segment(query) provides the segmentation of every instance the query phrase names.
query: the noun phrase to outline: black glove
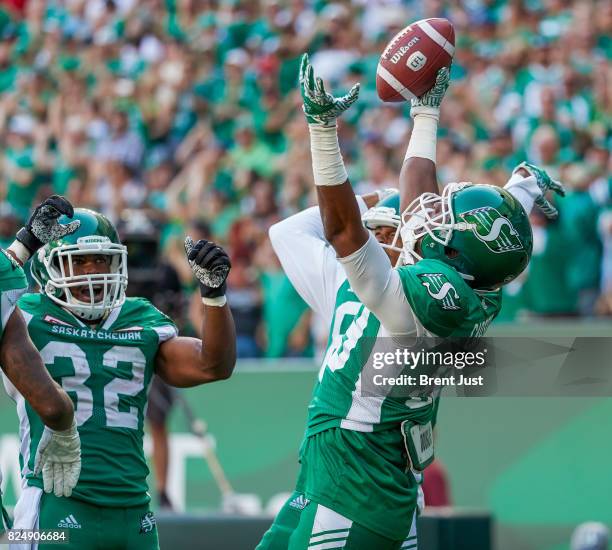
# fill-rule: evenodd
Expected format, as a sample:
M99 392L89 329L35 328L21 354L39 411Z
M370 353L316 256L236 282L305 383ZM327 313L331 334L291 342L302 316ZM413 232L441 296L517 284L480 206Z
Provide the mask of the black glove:
M189 235L185 240L185 248L188 261L194 273L200 284L200 290L202 298L216 298L224 295L226 290L226 280L231 268L231 263L228 255L224 250L213 242L204 240L199 240L195 244Z
M74 214L74 208L68 200L63 197L56 195L52 195L36 207L29 219L25 227L20 228L15 238L20 242L33 254L40 248L49 242L60 239L66 235L70 234L77 230L81 222L77 220L65 225L58 223L58 219L62 214L72 218Z

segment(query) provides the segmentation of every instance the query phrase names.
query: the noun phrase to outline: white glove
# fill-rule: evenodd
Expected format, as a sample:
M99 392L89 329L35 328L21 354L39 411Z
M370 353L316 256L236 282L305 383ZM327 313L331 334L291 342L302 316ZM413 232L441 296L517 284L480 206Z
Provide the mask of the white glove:
M49 494L52 490L57 497L69 497L77 483L81 468L81 450L80 439L77 429L76 420L73 420L73 425L66 431L55 431L45 426L36 454L33 474L37 475L42 471L44 491Z
M299 78L300 89L303 101L303 110L309 125L317 125L325 127L335 127L336 123L336 118L349 108L358 99L360 88L359 83L355 84L346 95L340 97L336 97L326 91L322 79L315 76L313 68L309 61L308 54L304 53L302 57Z
M424 114L429 116L433 116L439 120L439 112L441 103L448 88L450 83L450 71L448 67L443 67L438 71L434 86L420 97L411 100L411 109L410 113L412 118L420 114Z

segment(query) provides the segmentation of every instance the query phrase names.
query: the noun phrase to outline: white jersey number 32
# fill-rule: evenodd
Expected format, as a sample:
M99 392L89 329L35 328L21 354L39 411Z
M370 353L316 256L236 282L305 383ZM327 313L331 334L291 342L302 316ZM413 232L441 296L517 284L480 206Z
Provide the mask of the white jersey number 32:
M132 406L125 412L119 410L119 401L120 395L133 396L143 390L146 359L142 351L134 347L114 346L104 353L102 360L104 367L117 368L119 362L132 363L132 375L131 379L116 378L108 382L104 388L104 407L107 426L113 427L137 429L139 421L137 407ZM77 397L75 415L79 426L83 425L93 414L93 392L84 382L91 376L91 370L84 351L76 344L51 341L40 350L40 354L45 364L49 365L55 363L56 359L61 358L70 359L76 373L71 376L66 376L61 379L61 385L66 392L74 392Z

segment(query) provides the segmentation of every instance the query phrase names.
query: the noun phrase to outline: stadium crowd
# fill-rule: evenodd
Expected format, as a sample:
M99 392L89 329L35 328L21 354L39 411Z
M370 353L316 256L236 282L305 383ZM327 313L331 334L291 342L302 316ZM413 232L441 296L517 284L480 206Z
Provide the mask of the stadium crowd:
M412 126L407 104L382 104L375 93L375 73L379 56L391 36L412 20L443 15L455 24L457 40L451 87L443 106L438 149L439 181L470 181L503 185L513 167L524 159L543 166L567 185L568 196L557 204L562 214L556 223L534 217L534 256L527 274L507 287L501 318L511 320L525 316L612 316L612 183L610 168L612 93L612 3L607 1L553 0L392 1L359 0L330 3L318 0L15 0L0 7L0 244L12 238L33 203L52 192L66 195L75 205L96 208L117 223L131 250L134 280L151 289L150 276L160 277L158 287L181 293L187 306L195 284L182 250L184 236L208 237L227 246L233 263L227 294L237 322L239 354L243 357L312 355L316 339L325 338L283 272L266 236L270 224L314 203L308 134L296 85L300 53L309 51L317 71L334 91L346 90L356 81L363 83L360 101L340 123L340 139L351 181L358 192L395 186ZM198 307L179 307L185 311L184 327L197 326ZM165 300L168 306L178 304L175 297Z

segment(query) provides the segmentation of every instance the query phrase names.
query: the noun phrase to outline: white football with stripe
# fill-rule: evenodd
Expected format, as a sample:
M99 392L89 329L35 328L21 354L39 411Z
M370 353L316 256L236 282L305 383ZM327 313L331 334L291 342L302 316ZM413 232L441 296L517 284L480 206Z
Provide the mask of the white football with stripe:
M380 99L386 102L396 102L409 100L422 95L434 85L438 70L443 67L450 67L455 49L455 34L453 26L446 18L430 18L415 22L406 27L393 37L385 49L380 58L377 69L376 87Z

